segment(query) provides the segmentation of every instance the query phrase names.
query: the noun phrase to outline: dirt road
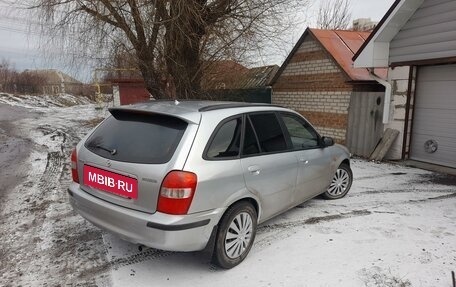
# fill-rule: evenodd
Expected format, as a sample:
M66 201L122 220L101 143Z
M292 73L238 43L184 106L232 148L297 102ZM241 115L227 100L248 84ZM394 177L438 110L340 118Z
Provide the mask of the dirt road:
M82 285L91 286L105 281L105 272L100 272L99 266L106 266L105 249L100 231L74 214L67 202L67 194L66 189L70 181L69 164L69 154L81 137L87 133L104 113L95 109L95 105L64 107L42 105L32 108L27 107L0 105L1 123L1 154L0 158L2 190L3 195L0 199L0 286L54 286L64 283L78 282Z
M33 144L28 138L24 138L14 130L14 122L26 118L33 118L37 116L37 113L25 108L9 106L11 105L0 104L0 172L0 182L2 183L0 187L0 199L7 192L19 184L23 180L27 173L22 164L24 160L28 157Z

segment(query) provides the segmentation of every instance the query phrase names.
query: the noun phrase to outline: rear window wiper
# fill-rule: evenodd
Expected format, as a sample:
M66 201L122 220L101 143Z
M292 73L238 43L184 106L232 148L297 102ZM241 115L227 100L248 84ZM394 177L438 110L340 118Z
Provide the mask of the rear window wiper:
M93 147L104 150L108 152L112 155L114 155L118 152L117 151L116 149L111 149L102 145L98 144L99 145L92 145L92 147Z

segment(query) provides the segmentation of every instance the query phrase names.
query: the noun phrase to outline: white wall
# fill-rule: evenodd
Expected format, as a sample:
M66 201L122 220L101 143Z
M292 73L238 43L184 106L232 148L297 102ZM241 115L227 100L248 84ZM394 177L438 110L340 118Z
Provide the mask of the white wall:
M399 131L399 134L385 158L389 160L400 160L402 156L402 152L404 132L406 111L407 96L409 77L409 73L410 67L405 67L389 68L388 75L388 80L392 86L392 92L390 106L390 112L389 123L385 125L385 129L388 128L394 129Z

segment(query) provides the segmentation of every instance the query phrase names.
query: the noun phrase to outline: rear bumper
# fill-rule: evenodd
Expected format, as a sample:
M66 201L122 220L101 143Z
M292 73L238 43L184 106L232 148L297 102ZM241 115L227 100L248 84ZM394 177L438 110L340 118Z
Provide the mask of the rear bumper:
M70 203L75 211L91 223L100 228L116 235L125 240L159 249L173 251L195 251L204 249L208 242L213 228L218 223L220 218L225 210L219 209L187 215L171 215L158 212L151 214L133 210L119 206L93 196L80 189L79 184L72 182L68 190Z

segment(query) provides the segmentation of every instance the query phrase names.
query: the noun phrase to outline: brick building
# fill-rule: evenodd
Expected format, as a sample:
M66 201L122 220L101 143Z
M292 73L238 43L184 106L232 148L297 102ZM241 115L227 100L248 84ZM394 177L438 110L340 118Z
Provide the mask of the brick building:
M366 156L372 151L381 136L380 125L385 86L378 83L367 69L354 69L352 57L369 36L369 32L333 30L321 30L308 28L303 34L271 82L273 90L272 103L282 105L296 110L312 122L321 134L333 137L337 142L344 143L355 153ZM381 69L374 72L381 79L386 79L386 69ZM369 139L360 143L360 137Z

